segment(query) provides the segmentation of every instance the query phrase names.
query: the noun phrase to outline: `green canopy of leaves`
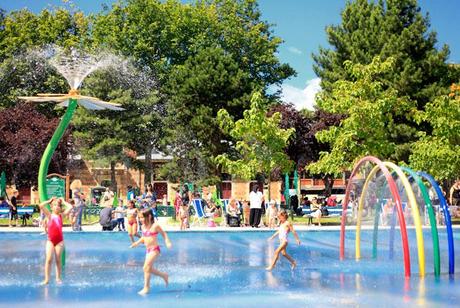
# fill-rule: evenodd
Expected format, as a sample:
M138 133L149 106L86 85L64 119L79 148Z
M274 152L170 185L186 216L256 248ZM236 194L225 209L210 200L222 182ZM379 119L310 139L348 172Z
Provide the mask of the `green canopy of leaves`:
M235 148L238 154L237 157L231 157L227 154L221 154L216 157L216 161L229 173L246 180L253 178L259 173L269 175L271 171L279 167L283 173L292 171L293 167L293 163L289 158L285 152L286 145L290 137L295 131L293 128L285 129L280 128L281 114L277 112L273 113L271 117L267 117L267 109L260 93L256 93L252 96L251 103L251 108L245 111L243 118L235 122L224 108L218 112L217 120L221 128L236 140Z

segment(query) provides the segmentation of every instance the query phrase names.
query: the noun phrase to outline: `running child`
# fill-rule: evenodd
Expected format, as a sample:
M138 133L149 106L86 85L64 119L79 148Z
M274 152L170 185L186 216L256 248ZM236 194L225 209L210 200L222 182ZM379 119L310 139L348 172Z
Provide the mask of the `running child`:
M58 284L62 283L61 275L62 271L62 262L61 258L64 248L64 241L62 229L63 223L61 213L65 216L68 215L72 208L72 206L61 198L58 199L54 197L49 200L42 202L39 206L40 208L46 216L48 221L47 227L48 238L46 244L45 273L45 278L42 284L45 285L49 283L51 264L54 255L56 266L56 281ZM66 210L62 212L62 205L66 205ZM48 203L51 208L51 212L46 206Z
M129 200L128 203L128 208L126 211L128 224L127 227L128 234L132 243L134 243L134 236L140 237L138 234L138 225L137 220L138 214L138 210L135 206L134 200Z
M150 283L151 273L163 278L167 287L169 278L167 273L161 272L152 266L160 254L160 247L158 243L158 233L160 233L164 239L167 248L171 248L171 243L168 237L159 224L154 222L154 218L151 209L144 209L141 214L142 230L142 237L129 247L132 248L137 246L142 243L146 246L146 255L143 268L144 272L144 286L142 290L138 292L141 296L150 292Z
M288 220L288 216L286 211L282 211L278 214L278 218L280 222L279 229L267 240L271 241L278 233L280 243L279 247L275 251L275 255L271 265L265 269L271 271L275 266L279 258L280 253L287 259L288 259L291 264L291 269L294 269L296 266L296 262L291 256L287 254L286 249L288 245L288 232L292 232L295 238L298 245L300 245L300 240L296 232L291 224Z

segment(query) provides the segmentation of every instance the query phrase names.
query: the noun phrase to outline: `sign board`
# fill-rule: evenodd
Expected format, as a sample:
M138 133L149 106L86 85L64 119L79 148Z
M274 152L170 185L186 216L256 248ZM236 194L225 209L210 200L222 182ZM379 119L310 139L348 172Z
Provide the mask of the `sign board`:
M57 176L52 176L46 179L46 188L47 194L49 198L53 197L57 197L59 198L61 197L65 199L66 197L66 180Z

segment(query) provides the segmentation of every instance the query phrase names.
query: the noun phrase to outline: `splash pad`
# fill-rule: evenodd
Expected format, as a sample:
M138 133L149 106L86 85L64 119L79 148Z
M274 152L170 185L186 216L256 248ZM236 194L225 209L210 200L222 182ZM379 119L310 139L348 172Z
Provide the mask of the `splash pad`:
M408 229L415 231L419 277L425 277L425 242L430 240L423 237L423 225L430 227L433 252L433 262L434 274L437 278L441 273L441 264L437 218L444 220L447 233L449 274L453 275L455 271L455 261L452 225L447 203L441 189L432 176L424 172L416 172L406 167L400 167L390 162L382 162L377 157L367 156L358 161L351 174L347 187L344 201L340 235L340 260L345 259L345 236L347 224L356 226L355 243L355 260L361 260L361 232L362 226L367 226L373 230L371 258L377 259L378 237L379 225L387 225L390 231L388 244L389 258L394 259L394 240L396 231L400 232L402 248L405 277L411 277L411 267L410 248L408 238ZM353 213L351 221L347 220L347 213L350 209ZM410 222L410 228L406 222Z

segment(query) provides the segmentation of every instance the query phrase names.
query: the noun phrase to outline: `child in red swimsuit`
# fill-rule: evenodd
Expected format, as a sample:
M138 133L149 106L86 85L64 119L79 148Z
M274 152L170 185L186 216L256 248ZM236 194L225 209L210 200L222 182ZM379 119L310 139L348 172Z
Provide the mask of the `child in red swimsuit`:
M160 271L153 267L153 264L160 254L160 249L157 238L158 232L163 236L167 248L171 248L171 243L168 237L159 224L154 222L154 217L151 209L144 209L140 217L142 224L142 237L131 245L130 248L136 247L142 242L146 247L146 255L143 268L144 272L144 288L138 293L142 296L150 292L150 278L152 273L164 279L166 286L168 285L168 274Z
M55 256L56 270L56 283L62 283L61 276L62 269L61 256L64 249L64 242L62 228L62 217L61 215L62 211L61 207L65 204L66 208L63 214L67 216L72 209L71 204L67 203L61 198L58 199L54 197L49 200L42 202L39 206L41 210L46 216L48 221L47 225L48 237L46 244L45 273L45 278L42 284L48 284L50 275L50 271L53 255ZM49 204L50 205L51 211L45 206Z

